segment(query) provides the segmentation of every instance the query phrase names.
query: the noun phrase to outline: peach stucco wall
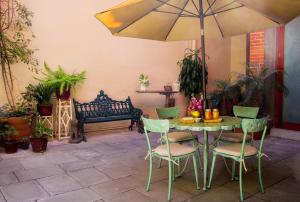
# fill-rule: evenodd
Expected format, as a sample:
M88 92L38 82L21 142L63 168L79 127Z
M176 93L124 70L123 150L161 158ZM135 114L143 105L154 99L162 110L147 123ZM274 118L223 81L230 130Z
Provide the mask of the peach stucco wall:
M177 65L177 61L183 57L185 48L191 47L191 42L162 42L146 40L114 37L110 33L102 24L98 22L94 16L95 13L107 9L123 0L63 0L22 0L26 5L34 14L32 30L36 36L32 44L33 48L37 48L36 56L39 60L41 67L45 60L52 68L61 65L68 72L85 70L87 74L87 80L81 85L76 87L74 97L81 101L88 101L94 98L101 88L114 99L124 99L130 95L135 106L143 108L146 112L153 111L154 106L164 106L164 97L159 95L139 94L135 92L138 87L138 74L143 73L149 75L150 83L149 89L162 89L165 84L174 82L177 79L180 69ZM218 40L207 41L207 50L211 60L208 60L209 72L209 82L211 85L211 80L227 77L230 71L230 39ZM32 74L23 63L19 65L14 65L13 72L16 85L16 92L22 91L27 84L34 81ZM176 101L181 108L183 114L185 109L186 100L182 95L176 95ZM1 105L5 103L3 84L0 84Z

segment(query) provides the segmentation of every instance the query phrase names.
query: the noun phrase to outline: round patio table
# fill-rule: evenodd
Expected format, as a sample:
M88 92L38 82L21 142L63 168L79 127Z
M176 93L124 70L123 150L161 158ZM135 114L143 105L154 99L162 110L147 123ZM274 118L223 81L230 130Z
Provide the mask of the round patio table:
M171 119L170 122L170 128L174 128L178 130L187 130L196 132L201 131L203 131L203 140L204 138L203 146L204 144L203 153L203 175L204 181L203 190L206 190L207 176L208 151L209 147L208 136L208 132L215 132L225 130L231 130L237 127L240 127L241 121L241 119L237 117L223 116L222 117L222 122L218 123L204 123L202 122L189 124L181 123L179 119Z

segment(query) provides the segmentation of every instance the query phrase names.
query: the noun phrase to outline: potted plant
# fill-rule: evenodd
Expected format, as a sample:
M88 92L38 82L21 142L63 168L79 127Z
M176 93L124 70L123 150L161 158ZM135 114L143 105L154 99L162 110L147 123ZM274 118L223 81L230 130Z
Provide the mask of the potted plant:
M42 84L42 83L37 84L39 85L34 85L30 84L30 85L26 87L28 94L30 94L37 103L37 109L38 113L42 116L51 116L52 112L52 104L50 103L50 99L53 92L53 90L52 86Z
M13 138L13 136L17 134L17 132L14 127L11 126L7 124L0 124L0 135L2 138L4 142L5 152L8 154L16 153L18 149L18 141Z
M77 74L75 73L71 74L67 74L60 65L57 70L53 70L46 64L48 63L44 63L44 67L45 71L44 74L45 78L41 79L43 85L51 87L55 90L57 99L65 100L69 100L71 88L75 86L78 82L82 82L85 78L85 71L83 71Z
M19 141L19 148L25 150L29 149L30 141L29 143L29 138L25 137L26 138L21 138Z
M241 87L237 84L232 84L230 80L215 80L214 82L215 88L216 86L215 90L210 93L210 99L213 101L214 105L212 108L220 108L221 114L224 115L231 115L233 114L232 110L233 106L238 104L240 102L241 96Z
M141 73L139 77L140 89L141 91L145 91L147 86L149 85L149 80L148 76L142 73L142 75Z
M192 97L190 103L188 107L188 113L194 118L199 118L201 114L201 112L203 109L203 101L202 99L198 99L194 97Z
M264 93L265 85L266 80L274 76L278 73L278 70L272 70L268 68L259 69L259 68L252 67L248 67L247 70L248 74L241 74L239 75L237 80L237 84L242 87L242 100L240 104L244 106L247 106L260 107L261 110L263 106ZM276 79L274 85L275 83L276 90L281 91L286 97L289 93L288 89L285 85L278 83Z
M7 104L2 107L6 118L6 124L10 125L10 126L14 127L18 134L13 137L14 139L19 140L22 138L30 137L29 136L32 130L31 129L31 121L33 118L33 114L31 110L32 110L27 101L23 99L19 99L19 100L13 108L11 105Z
M203 78L202 71L202 61L200 57L199 56L200 50L196 50L186 49L186 54L185 52L184 58L177 63L181 68L181 71L179 75L180 88L180 92L184 93L186 97L191 98L193 94L194 95L198 96L201 91L202 93L202 76ZM207 70L205 75L206 81L207 83Z
M38 152L36 153L45 152L47 148L48 138L52 136L52 130L45 125L44 123L38 122L37 124L36 122L35 130L31 138L30 139L30 144L31 142L33 152Z

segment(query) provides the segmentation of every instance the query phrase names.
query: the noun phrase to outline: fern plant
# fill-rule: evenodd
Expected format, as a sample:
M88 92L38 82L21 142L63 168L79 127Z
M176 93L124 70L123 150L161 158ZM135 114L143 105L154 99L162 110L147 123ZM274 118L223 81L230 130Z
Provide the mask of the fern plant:
M73 87L79 82L81 82L85 80L85 71L83 71L77 74L75 73L71 74L67 74L60 65L57 70L52 70L47 63L44 63L44 68L45 70L43 74L44 74L45 78L41 79L43 85L44 84L46 86L50 86L55 89L59 89L60 94L63 94L64 91L68 91Z
M202 61L200 57L199 56L200 50L198 49L194 50L188 49L187 48L183 59L178 62L177 64L181 67L181 71L179 75L180 88L180 92L184 92L185 96L190 98L194 95L198 95L202 90L202 76L203 78L202 71ZM205 78L207 84L207 71L205 71Z

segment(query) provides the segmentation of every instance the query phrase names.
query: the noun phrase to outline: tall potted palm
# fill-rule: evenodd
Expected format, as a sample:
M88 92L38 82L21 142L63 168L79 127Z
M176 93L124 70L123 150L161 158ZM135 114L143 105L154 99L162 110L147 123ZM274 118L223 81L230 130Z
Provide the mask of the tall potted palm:
M206 68L207 67L202 67L202 61L199 55L200 54L200 50L199 49L195 50L190 49L186 49L185 53L184 58L177 63L181 68L181 70L179 76L180 88L180 92L183 92L186 97L191 98L192 96L196 96L199 95L202 90L202 77L205 76L207 83L207 70L205 75L202 75L202 68Z
M44 70L45 68L44 74L44 78L40 79L43 85L48 86L49 86L55 89L57 99L66 100L68 100L70 96L71 90L71 88L75 86L76 84L85 80L85 71L83 71L77 74L76 73L70 74L66 73L61 66L58 66L57 70L53 70L49 67L47 63L44 63Z

